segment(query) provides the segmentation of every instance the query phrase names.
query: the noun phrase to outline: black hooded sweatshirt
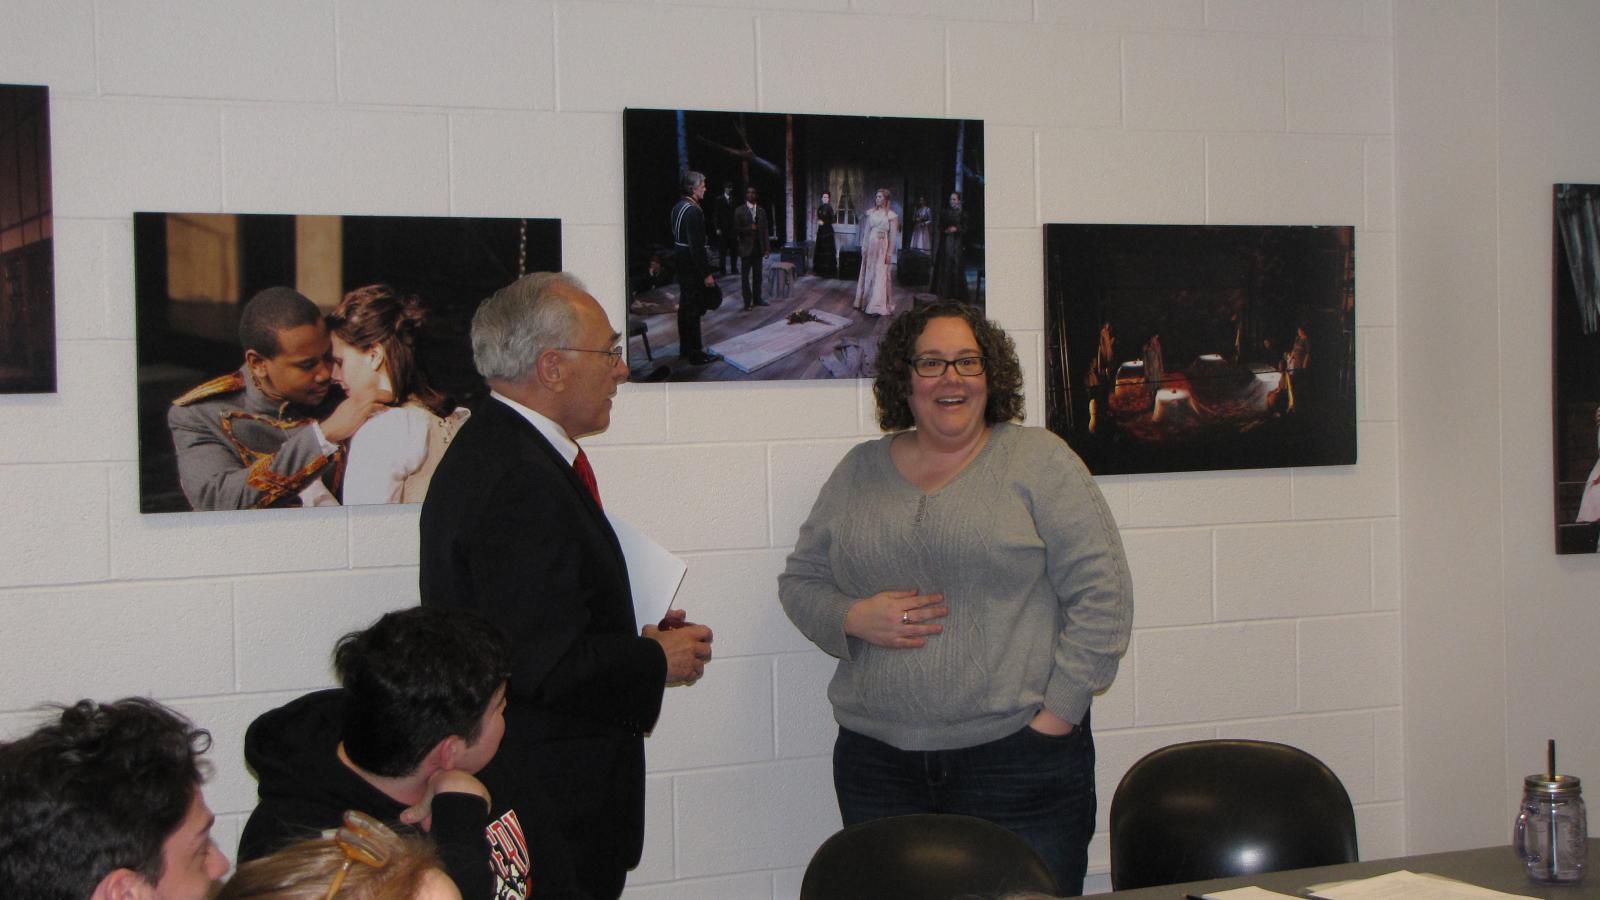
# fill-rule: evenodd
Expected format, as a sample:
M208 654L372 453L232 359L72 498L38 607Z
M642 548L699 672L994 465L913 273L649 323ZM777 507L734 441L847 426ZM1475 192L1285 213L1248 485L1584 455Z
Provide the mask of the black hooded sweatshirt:
M399 824L399 816L407 806L392 799L345 766L336 755L342 732L345 691L336 689L308 694L257 718L246 731L245 759L258 778L259 801L240 835L239 862L246 862L340 825L345 810L361 810L402 831L415 833L417 829ZM432 800L431 836L447 872L467 900L517 900L580 897L564 842L553 826L542 794L497 759L476 775L492 793L493 810L473 794L440 793Z

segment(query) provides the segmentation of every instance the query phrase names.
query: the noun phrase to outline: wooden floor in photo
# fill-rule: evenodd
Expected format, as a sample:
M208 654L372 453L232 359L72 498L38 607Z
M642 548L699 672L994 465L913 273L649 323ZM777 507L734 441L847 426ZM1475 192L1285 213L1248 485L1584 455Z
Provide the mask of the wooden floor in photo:
M641 336L630 336L627 349L632 381L655 380L648 376L665 366L672 381L729 381L872 377L876 347L893 316L869 317L853 307L856 281L800 276L787 298L765 297L771 305L744 310L740 292L740 276L730 274L717 279L725 299L720 307L701 318L704 345L720 352L731 345L743 364L744 339L774 325L800 329L796 337L815 333L816 325L786 326L787 316L804 309L821 318L827 313L838 325L825 335L817 336L745 371L724 359L704 366L692 366L680 358L675 309L678 289L671 285L640 295L645 314L630 312L630 319L643 321L651 353L647 361ZM912 291L896 285L891 298L894 313L910 307L913 301Z
M711 346L709 350L723 357L728 364L747 374L777 362L848 327L852 319L821 310L811 309L807 321L792 322L787 318L776 320L755 330L741 334Z

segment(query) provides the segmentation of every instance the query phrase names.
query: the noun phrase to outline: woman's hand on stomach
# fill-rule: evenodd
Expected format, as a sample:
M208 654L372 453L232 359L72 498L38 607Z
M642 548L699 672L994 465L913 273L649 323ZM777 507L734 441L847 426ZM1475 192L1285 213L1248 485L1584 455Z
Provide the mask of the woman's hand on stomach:
M943 625L932 620L948 615L948 608L944 606L942 594L921 594L915 590L885 591L857 601L851 606L845 621L845 633L877 646L909 649L926 645L926 636L942 633Z

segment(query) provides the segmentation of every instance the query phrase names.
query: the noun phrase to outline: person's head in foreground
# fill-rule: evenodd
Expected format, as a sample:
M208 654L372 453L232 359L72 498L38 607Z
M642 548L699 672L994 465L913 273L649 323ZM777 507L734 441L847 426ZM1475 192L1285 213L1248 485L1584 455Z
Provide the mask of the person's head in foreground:
M510 672L509 651L502 633L487 620L467 612L429 607L412 607L384 614L371 627L342 636L334 650L334 668L347 695L341 745L350 761L368 773L388 778L427 777L437 771L455 769L476 774L494 757L503 736L506 683Z
M29 735L0 746L0 883L7 898L34 900L202 900L229 865L209 833L214 819L202 796L199 757L210 747L210 734L160 704L144 698L128 698L104 705L87 700L59 709L59 715Z
M1023 418L1022 371L1013 340L997 325L989 321L978 308L955 300L941 300L900 314L887 329L878 349L878 372L873 386L880 428L891 431L915 427L938 435L967 436L1000 422L1019 421Z
M270 855L242 864L214 900L460 900L461 894L443 870L431 843L423 837L402 837L367 815L349 810L335 835L300 841Z

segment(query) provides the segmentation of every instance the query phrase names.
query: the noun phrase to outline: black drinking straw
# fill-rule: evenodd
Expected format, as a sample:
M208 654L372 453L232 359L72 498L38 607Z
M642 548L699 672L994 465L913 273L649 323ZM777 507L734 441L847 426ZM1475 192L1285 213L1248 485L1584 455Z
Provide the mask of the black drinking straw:
M1552 881L1557 879L1559 866L1558 859L1558 852L1557 825L1554 795L1552 792L1550 799L1549 823L1547 837L1547 848L1548 872ZM1547 748L1547 761L1548 777L1553 791L1556 778L1556 758L1555 739L1548 739Z

